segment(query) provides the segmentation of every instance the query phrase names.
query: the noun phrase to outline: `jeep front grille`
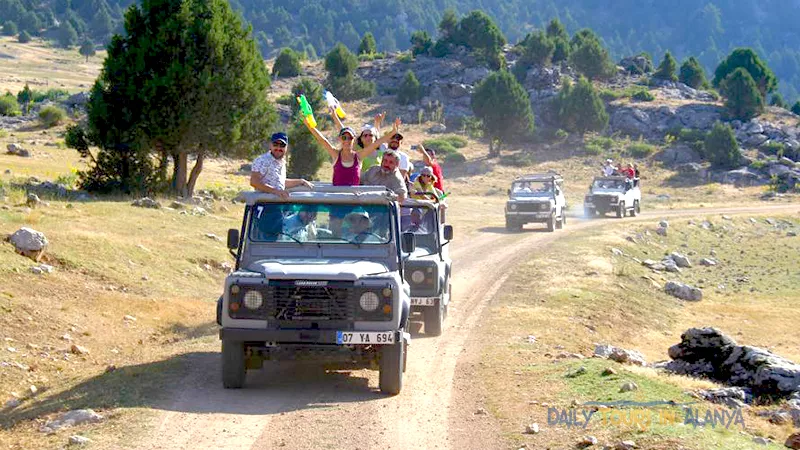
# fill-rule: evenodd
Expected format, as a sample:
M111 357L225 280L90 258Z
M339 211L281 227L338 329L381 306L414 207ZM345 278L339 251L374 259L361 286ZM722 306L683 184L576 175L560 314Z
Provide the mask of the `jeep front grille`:
M612 204L616 204L616 197L612 196L598 195L594 195L591 199L596 208L598 207L602 208L606 208Z
M549 203L517 203L517 211L522 212L534 212L549 211L550 207Z
M355 313L355 305L351 298L353 288L325 286L294 286L293 281L270 286L271 290L269 316L279 320L353 320Z

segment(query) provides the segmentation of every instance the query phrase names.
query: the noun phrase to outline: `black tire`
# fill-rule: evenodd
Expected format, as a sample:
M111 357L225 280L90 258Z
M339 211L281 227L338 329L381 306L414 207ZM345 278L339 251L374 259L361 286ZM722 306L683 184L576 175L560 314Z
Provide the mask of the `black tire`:
M425 334L431 336L439 336L442 334L444 318L444 310L443 299L439 298L436 302L435 306L431 307L427 307L423 310L423 314L425 327Z
M547 230L550 232L554 232L556 228L556 220L555 211L552 211L550 216L548 220L547 221Z
M631 217L636 217L638 213L637 208L638 210L638 202L636 201L634 201L634 205L633 207L629 213Z
M510 232L518 232L522 230L523 226L523 224L507 218L506 221L506 230Z
M238 389L243 387L246 375L244 343L239 341L231 341L222 339L222 370L223 386L227 389Z
M635 201L634 206L636 213L639 214L641 213L640 204L639 200Z
M624 203L620 203L617 208L616 215L617 218L621 218L625 217L625 207Z
M566 211L563 208L561 211L561 218L562 228L566 225L567 221Z
M584 210L584 216L587 218L591 218L595 217L596 213L596 209L586 208Z
M403 373L405 364L406 342L402 339L394 344L382 346L381 351L379 382L380 391L385 394L394 395L399 394L402 389L403 381Z
M564 224L563 221L563 210L562 210L559 217L557 219L556 224L555 224L557 229L563 229Z

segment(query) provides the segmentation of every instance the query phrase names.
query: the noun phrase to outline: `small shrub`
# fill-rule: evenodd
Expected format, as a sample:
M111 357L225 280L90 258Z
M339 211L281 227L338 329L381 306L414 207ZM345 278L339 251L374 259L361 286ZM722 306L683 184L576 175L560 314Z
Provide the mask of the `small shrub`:
M603 88L599 90L599 95L601 99L608 102L622 98L624 96L624 92L620 90L609 89L607 88Z
M462 131L472 138L477 139L483 137L483 125L482 120L476 117L472 116L465 116L462 121Z
M603 154L603 148L599 145L592 143L590 143L585 145L585 152L587 155L596 156Z
M706 158L714 165L726 168L732 168L736 167L741 159L741 153L733 131L729 125L717 122L706 138L705 145Z
M647 89L640 89L634 93L631 97L634 100L648 102L655 100L655 96Z
M605 150L610 150L615 146L615 142L613 138L604 136L595 135L588 139L587 145L595 145Z
M290 48L283 48L281 51L274 64L272 71L272 75L276 77L292 77L300 75L302 68L299 54Z
M397 57L398 62L404 63L407 64L413 62L414 59L412 54L407 52L401 54L401 55Z
M275 101L276 103L288 106L292 106L296 101L292 95L290 94L286 94L278 97Z
M17 116L21 114L17 100L13 95L6 95L4 96L0 96L0 116Z
M761 147L763 151L768 154L772 154L776 155L781 154L781 155L785 152L785 148L784 144L776 142L771 142Z
M533 156L525 153L514 153L516 154L504 155L500 157L500 164L513 167L526 167L531 165L535 163Z
M466 162L466 158L463 154L459 153L452 153L445 156L445 162L449 164L461 164L465 162Z
M568 138L569 134L568 132L564 130L559 128L555 133L555 138L560 141L564 141Z
M61 184L65 186L70 189L72 189L76 186L78 179L78 175L77 170L73 169L69 174L63 174L58 176L55 180L55 184Z
M26 31L24 30L18 34L18 42L23 44L28 43L32 40L31 35Z
M677 137L679 141L690 143L692 142L703 141L706 137L706 133L701 130L696 129L682 128L679 132Z
M431 139L423 141L423 145L427 148L431 148L438 154L448 155L458 153L457 149L465 147L467 143L464 138L457 136L447 136L443 137Z
M719 92L713 89L709 89L704 91L710 95L714 101L718 101L722 98Z
M758 160L752 162L749 167L755 170L760 170L766 167L767 166L767 162L762 160Z
M656 148L654 145L648 144L642 141L632 143L626 147L626 153L635 158L645 158L651 155L655 152Z
M44 125L48 128L58 125L66 119L67 115L65 111L61 108L53 105L48 105L41 109L39 113L39 118L43 125Z
M55 102L66 98L70 95L68 91L61 89L49 89L46 91L31 91L31 101L34 103L40 103L46 100L54 101Z
M336 92L337 99L344 101L356 100L370 97L376 94L375 84L366 80L353 76L349 76L351 77L328 79L328 87L331 92Z

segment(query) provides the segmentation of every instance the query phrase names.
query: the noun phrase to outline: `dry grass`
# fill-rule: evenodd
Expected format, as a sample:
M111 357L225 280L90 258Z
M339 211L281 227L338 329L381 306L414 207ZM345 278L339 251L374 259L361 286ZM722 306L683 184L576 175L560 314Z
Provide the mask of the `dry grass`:
M800 277L796 265L800 242L761 219L754 225L745 217L729 221L710 216L717 229L709 232L695 225L672 222L668 238L646 237L646 243L631 244L624 237L642 232L641 225L629 224L623 232L618 226L575 233L517 268L480 329L484 343L483 361L476 374L489 393L489 408L500 420L509 439L533 448L568 448L588 433L610 443L627 437L648 448L750 448L753 443L736 428L732 432L677 426L661 426L642 431L623 426L615 427L592 422L587 430L548 425L548 412L541 402L567 409L572 401L623 400L649 401L656 400L695 401L683 392L714 385L707 381L667 375L648 368L623 366L609 361L560 358L562 352L591 355L595 344L604 343L641 351L650 362L667 359L666 348L680 341L680 333L693 326L717 326L744 344L763 346L791 359L800 361L800 337L795 326L800 318ZM611 256L610 247L617 247L640 259L660 259L665 252L695 250L694 263L714 248L721 265L688 269L678 276L658 276L627 257ZM664 294L660 286L669 278L697 285L704 279L704 301L686 304ZM744 414L747 434L769 436L781 442L791 429L772 425L750 412ZM630 379L641 387L636 393L619 394L619 386ZM538 422L544 431L536 436L522 434L526 423ZM588 374L573 378L564 376L582 365ZM598 374L611 365L619 375L604 378ZM735 279L744 273L749 276L748 284L736 287ZM528 335L537 336L535 345L525 342ZM800 226L796 218L787 221L795 230ZM726 289L717 292L711 287L726 283ZM700 408L714 408L709 403Z

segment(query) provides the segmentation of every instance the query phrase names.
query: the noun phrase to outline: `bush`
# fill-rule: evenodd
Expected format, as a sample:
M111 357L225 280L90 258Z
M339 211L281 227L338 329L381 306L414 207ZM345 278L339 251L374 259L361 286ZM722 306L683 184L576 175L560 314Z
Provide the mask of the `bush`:
M584 148L587 155L596 156L602 155L604 151L601 146L593 143L587 143Z
M574 132L584 134L588 131L600 131L605 128L608 123L609 117L606 111L605 106L590 81L581 76L575 86L566 79L555 101L561 128Z
M19 35L18 38L18 42L23 44L28 43L32 40L31 36L27 31L23 30Z
M421 97L421 87L419 82L413 71L409 69L406 73L397 93L397 102L402 105L412 104L418 101Z
M645 158L651 155L656 151L656 147L654 145L648 144L642 141L637 141L639 142L634 142L627 146L626 150L627 154L635 158Z
M798 101L796 101L792 106L790 110L793 113L797 115L800 115L800 100Z
M432 39L426 31L415 31L411 36L410 40L412 45L411 49L412 55L423 55L429 53L433 45Z
M432 139L430 139L423 141L423 147L433 149L437 154L448 155L457 154L459 148L464 148L467 144L467 140L459 136L446 136Z
M786 109L788 106L781 94L776 92L777 93L773 93L771 97L769 102L770 106L774 106Z
M709 133L705 140L705 156L714 165L726 168L733 168L737 167L741 159L741 153L736 140L734 132L729 125L717 122Z
M406 64L410 63L414 61L414 56L410 53L404 52L397 57L397 61Z
M569 134L568 132L560 128L556 130L555 134L555 138L560 141L564 141L568 138Z
M465 162L466 162L466 158L463 154L459 153L450 153L445 156L445 162L449 164L461 164Z
M726 98L725 106L728 114L732 118L746 121L762 113L764 109L764 99L751 75L744 68L738 68L733 72L722 82L721 89L723 94Z
M67 116L66 111L60 107L52 105L48 105L41 109L38 115L41 122L48 128L58 125L64 121Z
M489 156L499 156L499 144L510 141L509 140L530 135L534 129L534 118L528 93L517 81L515 77L506 71L499 71L491 74L479 83L474 90L471 101L471 106L476 116L482 119L484 127L484 133L489 139Z
M762 160L757 160L759 161L753 161L749 166L751 169L758 170L764 169L767 165L767 162Z
M67 98L70 95L68 91L60 89L49 89L46 91L34 91L36 90L30 92L31 98L32 103L39 103L45 101L45 100L56 101Z
M72 189L77 185L78 179L78 174L77 170L73 169L69 174L63 174L58 176L55 180L55 184L61 184L65 186L70 189Z
M647 89L640 89L635 92L631 97L633 99L638 101L649 102L655 100L655 96Z
M587 140L587 145L594 145L599 147L605 150L610 150L615 147L615 142L613 138L604 136L594 135Z
M16 98L13 95L7 94L0 98L0 116L17 116L21 114L20 108Z
M367 61L380 60L385 58L385 54L383 53L376 53L372 54L364 54L358 55L359 62L360 61Z
M576 71L590 79L604 79L613 76L615 72L615 66L611 61L607 50L603 48L595 34L591 33L576 34L573 39L569 61L570 65L575 68Z
M719 64L715 71L715 75L713 81L713 86L721 88L727 78L738 69L742 69L749 73L749 74L754 81L762 97L774 91L777 87L777 78L769 68L751 48L737 48L724 60Z
M782 143L774 142L770 142L760 148L767 154L780 155L784 155L786 147Z
M344 78L352 76L358 66L358 60L356 56L350 52L344 44L339 43L326 55L325 62L325 68L331 77L338 78Z
M287 168L287 176L295 178L314 179L321 166L327 158L325 151L302 123L295 121L289 131L289 140L291 143L291 150L288 155Z
M371 32L364 33L364 35L360 43L358 51L359 56L365 54L369 55L377 53L377 45L374 37Z
M292 104L296 104L296 101L293 95L289 94L285 94L280 96L276 98L275 102L286 106L292 106Z
M3 23L3 35L8 36L13 36L17 34L18 32L18 28L16 23L12 21L8 20Z
M289 48L282 49L273 66L272 75L276 77L292 77L300 75L302 69L300 59L300 54Z
M665 54L663 59L656 71L653 75L654 78L670 81L677 81L676 71L677 65L676 61L668 50Z
M704 92L708 93L712 98L713 101L718 101L721 99L721 95L716 90L712 89L706 89L708 90L704 90Z
M352 75L351 77L342 78L328 79L329 90L336 93L337 99L344 101L349 101L368 98L376 94L375 84Z
M521 153L517 153L509 155L505 155L501 157L499 162L503 165L514 167L526 167L530 166L535 163L533 156L529 154L520 152Z
M707 82L703 68L699 61L693 56L685 61L681 66L679 73L679 81L695 89L698 89L707 84Z

